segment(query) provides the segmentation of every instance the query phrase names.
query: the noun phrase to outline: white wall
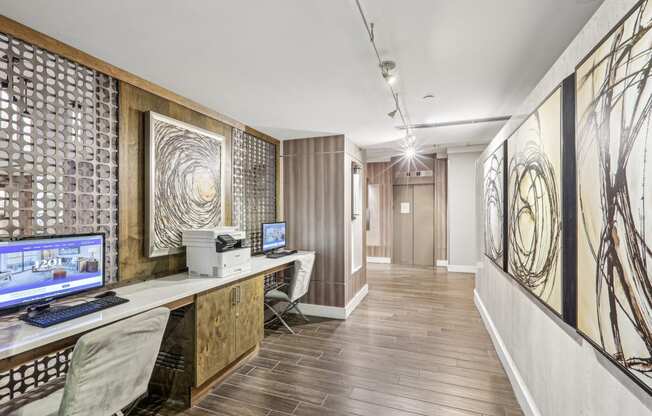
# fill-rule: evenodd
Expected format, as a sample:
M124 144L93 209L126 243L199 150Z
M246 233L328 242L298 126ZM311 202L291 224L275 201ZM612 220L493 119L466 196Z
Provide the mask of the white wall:
M494 341L526 414L552 416L587 416L616 415L639 416L652 414L652 398L559 319L545 310L507 276L485 257L481 256L483 265L476 278L476 302ZM534 110L535 106L567 76L573 72L576 65L635 4L637 0L605 0L603 4L523 103L517 114L526 114ZM504 127L488 148L487 153L500 144L513 130L520 120L514 120ZM482 189L479 179L476 184L478 190ZM483 218L483 213L478 211L478 218ZM481 232L480 220L477 232Z
M464 153L449 153L448 158L448 228L449 232L448 241L448 271L474 272L479 258L478 243L480 235L477 231L476 220L477 216L476 209L476 201L475 176L476 162L481 152L466 152Z

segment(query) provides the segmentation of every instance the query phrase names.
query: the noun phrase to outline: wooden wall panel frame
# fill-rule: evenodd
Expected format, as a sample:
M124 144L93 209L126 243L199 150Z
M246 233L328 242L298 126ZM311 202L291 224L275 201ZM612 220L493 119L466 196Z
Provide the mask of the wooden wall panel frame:
M577 327L577 186L575 128L576 114L575 94L576 88L575 84L576 80L574 72L562 82L562 162L561 166L562 176L561 187L562 207L562 243L563 251L561 268L562 278L562 315L565 322L573 327Z

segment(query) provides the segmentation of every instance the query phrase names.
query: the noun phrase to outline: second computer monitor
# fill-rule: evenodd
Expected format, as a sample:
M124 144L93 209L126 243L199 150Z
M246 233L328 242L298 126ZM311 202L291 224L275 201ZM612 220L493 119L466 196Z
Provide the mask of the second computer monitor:
M282 248L286 246L286 222L277 222L275 223L262 223L262 248L263 252L268 252L277 249Z

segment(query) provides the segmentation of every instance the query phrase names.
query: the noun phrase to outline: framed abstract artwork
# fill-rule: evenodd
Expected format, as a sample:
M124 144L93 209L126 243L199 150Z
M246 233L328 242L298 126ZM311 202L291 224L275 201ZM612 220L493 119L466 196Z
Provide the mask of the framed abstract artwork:
M561 246L561 156L562 120L561 106L562 100L561 87L558 87L532 114L531 113L508 139L508 164L507 231L508 235L507 260L509 274L556 313L562 315Z
M145 116L145 169L147 177L145 183L145 206L146 224L145 237L146 253L149 258L183 252L182 233L183 229L216 227L224 222L224 175L225 141L224 137L211 132L153 112L147 112Z
M645 1L638 4L576 68L576 94L577 134L576 139L577 213L577 330L646 390L652 394L652 252L652 200L652 129L652 80L650 71L652 67L652 5Z
M507 211L505 207L506 176L505 172L506 154L506 144L504 141L498 148L485 159L483 166L484 173L483 194L485 211L484 214L484 251L486 256L503 269L505 268L506 251L505 249L506 227L505 215Z

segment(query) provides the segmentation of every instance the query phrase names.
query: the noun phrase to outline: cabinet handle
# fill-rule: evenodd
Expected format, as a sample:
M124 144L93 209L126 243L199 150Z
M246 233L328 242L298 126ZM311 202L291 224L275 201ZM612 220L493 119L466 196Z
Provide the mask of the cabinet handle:
M237 288L237 303L240 304L241 300L241 288L239 285Z
M231 301L232 305L236 305L237 303L236 296L237 292L236 294L237 287L233 287L231 291Z

